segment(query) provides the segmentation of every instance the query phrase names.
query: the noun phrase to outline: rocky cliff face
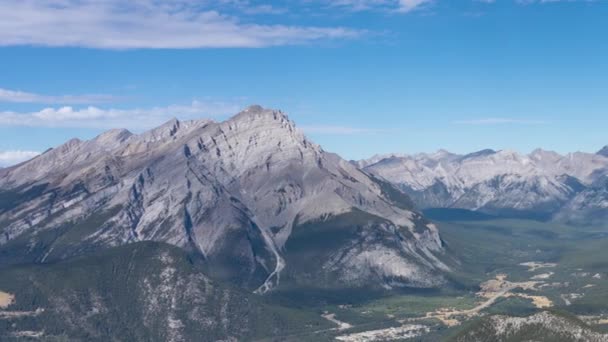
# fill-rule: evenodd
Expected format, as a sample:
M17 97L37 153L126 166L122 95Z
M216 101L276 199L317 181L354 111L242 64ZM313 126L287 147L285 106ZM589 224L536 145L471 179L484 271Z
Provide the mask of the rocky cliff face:
M579 204L597 208L601 201L592 199L601 189L601 182L608 173L608 158L600 154L574 153L563 156L551 151L537 150L528 155L524 155L509 151L485 150L466 155L453 154L446 151L440 151L434 154L422 154L411 156L393 156L378 160L370 166L368 160L359 163L366 171L388 180L408 193L421 208L458 208L482 211L488 213L551 218L561 211Z
M599 179L572 198L555 216L558 220L571 223L586 222L598 225L605 225L608 220L608 174Z
M160 127L137 136L125 130L109 131L89 141L72 140L25 163L0 171L0 254L15 262L26 260L42 262L63 259L102 247L121 245L139 241L160 241L184 248L203 256L212 275L262 293L271 290L280 284L282 274L290 274L293 281L304 282L321 277L323 286L436 286L442 282L441 272L448 268L436 257L444 252L438 230L412 209L406 197L390 185L363 172L334 154L327 153L306 138L282 112L253 106L226 121L218 123L206 120L183 122L172 120ZM316 270L307 269L302 277L298 264L303 255L316 258ZM324 232L338 234L333 247L318 251L319 239L329 238ZM332 222L341 217L351 217L347 228Z

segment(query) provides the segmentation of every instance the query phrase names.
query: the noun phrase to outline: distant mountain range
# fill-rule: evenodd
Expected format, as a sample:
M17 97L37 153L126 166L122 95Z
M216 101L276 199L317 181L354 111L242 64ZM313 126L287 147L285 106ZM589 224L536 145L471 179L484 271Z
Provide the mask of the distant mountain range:
M527 155L505 150L504 151L484 150L465 155L456 154L443 150L430 154L376 156L354 163L365 171L389 181L411 196L419 208L455 208L472 210L499 216L533 218L547 220L552 219L580 223L604 222L608 216L608 146L595 154L578 152L562 155L555 152L538 149Z

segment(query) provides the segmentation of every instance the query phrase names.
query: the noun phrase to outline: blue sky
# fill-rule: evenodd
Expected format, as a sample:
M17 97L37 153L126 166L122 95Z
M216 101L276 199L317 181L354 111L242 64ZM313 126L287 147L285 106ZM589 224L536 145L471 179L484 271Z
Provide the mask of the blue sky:
M487 148L510 149L527 152L537 147L564 152L579 150L593 152L608 144L608 5L606 1L512 0L335 0L294 0L267 2L248 0L138 0L127 3L116 0L1 0L0 5L0 164L6 165L59 144L72 137L89 138L111 127L125 127L137 132L155 126L174 116L185 119L211 117L221 121L251 103L284 110L318 144L349 159L365 158L376 153L403 153L430 152L442 148L461 153Z

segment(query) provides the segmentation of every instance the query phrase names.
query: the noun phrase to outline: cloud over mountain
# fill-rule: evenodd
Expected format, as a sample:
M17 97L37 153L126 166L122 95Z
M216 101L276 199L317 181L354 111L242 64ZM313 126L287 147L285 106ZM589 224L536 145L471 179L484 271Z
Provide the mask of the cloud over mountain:
M35 151L13 150L6 151L0 151L0 167L10 166L24 161L32 158L38 155L40 153Z

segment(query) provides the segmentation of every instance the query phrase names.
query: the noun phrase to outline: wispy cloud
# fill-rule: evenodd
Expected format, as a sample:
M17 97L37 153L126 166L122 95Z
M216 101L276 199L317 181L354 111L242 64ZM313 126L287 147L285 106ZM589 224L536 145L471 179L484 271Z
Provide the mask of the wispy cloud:
M167 1L145 0L127 1L113 0L4 0L0 2L0 46L12 46L29 45L59 47L69 46L108 49L159 48L206 48L259 47L298 44L331 39L344 39L358 37L365 32L341 27L294 26L277 24L262 24L245 22L236 16L221 13L208 1L176 0ZM252 11L272 12L277 9L268 6L262 7L248 7ZM227 1L214 2L221 5Z
M382 11L407 13L423 9L439 2L446 3L451 3L447 0L307 0L304 2L314 2L325 3L332 7L339 7L352 10L356 12L365 11ZM562 2L577 3L575 2L584 3L598 2L601 0L510 0L511 2L522 5L555 3ZM498 0L467 0L476 3L495 4Z
M111 95L96 94L80 95L61 95L57 96L51 95L45 95L22 91L0 88L0 102L23 103L59 104L89 104L106 103L114 101L119 98Z
M406 13L420 8L424 5L431 4L434 0L334 0L328 1L331 6L348 8L354 11L377 10L385 10Z
M306 133L309 134L316 134L339 135L343 135L366 134L373 134L382 132L384 130L378 129L373 129L353 127L348 126L330 125L306 125L302 126L298 126Z
M40 153L35 151L13 150L8 151L0 151L0 167L5 167L17 164L24 161L28 160L40 154Z
M572 2L570 3L577 2L595 2L599 0L516 0L516 3L524 5L535 4L545 4L549 3L566 2Z
M276 7L268 4L254 5L248 3L239 7L240 11L246 14L253 15L278 15L287 13L289 9L282 7Z
M399 0L399 7L398 11L403 12L409 12L419 8L422 6L433 2L433 0Z
M477 125L502 125L507 124L530 125L537 125L548 124L548 122L543 120L518 119L513 118L478 118L480 119L461 120L453 121L454 124Z
M107 109L91 106L79 109L68 106L56 108L49 107L39 111L23 113L8 111L0 112L0 125L5 126L57 127L96 128L126 128L134 130L142 130L158 126L174 116L183 119L196 119L229 115L237 112L243 107L238 104L212 101L194 101L188 105L172 105L164 107L125 109Z

